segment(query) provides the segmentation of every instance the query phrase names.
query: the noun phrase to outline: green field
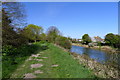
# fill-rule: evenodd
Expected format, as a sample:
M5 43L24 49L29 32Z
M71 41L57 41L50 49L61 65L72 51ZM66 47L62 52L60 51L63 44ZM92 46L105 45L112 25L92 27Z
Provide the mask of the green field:
M22 59L23 61L18 63L17 68L15 65L15 69L11 71L13 72L8 71L8 68L7 67L3 69L6 71L9 73L10 73L9 76L11 78L22 78L26 76L24 75L29 73L33 74L36 78L93 78L95 77L91 70L88 69L79 64L77 60L73 59L73 58L69 53L64 51L60 48L56 46L51 43L44 43L47 44L48 48L43 50L42 51L43 47L41 50L41 45L43 44L39 43L34 43L34 45L37 45L37 49L39 49L37 51L33 53L32 51L32 53L26 52L29 54L40 54L40 56L38 57L31 57L32 60L27 60L30 56L30 55L26 57L22 57L26 59ZM32 63L33 64L41 64L44 66L36 68L31 68ZM35 71L36 71L39 70L42 72L36 74ZM37 61L33 59L40 59L43 61ZM14 66L11 67L14 68ZM3 65L5 66L4 63ZM5 78L5 73L4 76Z

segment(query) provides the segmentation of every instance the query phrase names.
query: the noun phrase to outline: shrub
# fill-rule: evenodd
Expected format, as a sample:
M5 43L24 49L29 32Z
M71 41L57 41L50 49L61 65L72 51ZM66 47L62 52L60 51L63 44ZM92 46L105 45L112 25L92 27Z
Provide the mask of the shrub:
M16 50L17 49L10 45L6 45L2 47L2 54L3 56L12 55Z
M65 48L66 49L70 49L71 47L71 41L65 37L59 36L55 39L55 43L58 45L60 45L60 46Z

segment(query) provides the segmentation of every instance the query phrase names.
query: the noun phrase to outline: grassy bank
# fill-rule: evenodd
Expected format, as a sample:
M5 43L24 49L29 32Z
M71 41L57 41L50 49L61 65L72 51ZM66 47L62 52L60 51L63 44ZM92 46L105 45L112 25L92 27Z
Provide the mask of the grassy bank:
M92 72L92 71L86 68L82 65L79 64L77 60L73 59L73 57L67 52L66 52L58 47L50 43L46 43L48 44L48 49L44 50L39 50L41 48L38 46L40 48L38 49L39 51L31 54L36 54L36 53L41 56L37 57L30 57L33 59L29 60L29 56L25 61L25 58L24 57L20 57L20 58L24 58L23 62L19 63L21 64L17 66L13 72L12 70L12 73L9 71L7 72L12 74L10 77L13 78L21 78L25 77L25 74L30 73L34 75L35 75L36 78L93 78L95 77ZM35 68L31 68L32 63L33 64L41 64L42 66L43 67ZM34 72L37 70L43 71L41 73L37 74ZM33 44L35 45L41 45L41 43L35 43L37 44ZM4 70L8 70L6 66L4 69ZM43 61L35 61L39 59ZM5 67L5 64L4 65Z

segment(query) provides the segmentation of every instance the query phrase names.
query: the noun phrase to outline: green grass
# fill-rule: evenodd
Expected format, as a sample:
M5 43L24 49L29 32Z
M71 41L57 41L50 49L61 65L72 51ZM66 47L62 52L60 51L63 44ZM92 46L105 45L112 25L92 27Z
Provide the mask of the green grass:
M43 67L43 69L46 73L46 69L48 69L48 65L51 73L52 74L46 74L45 74L41 76L46 77L46 76L47 75L47 78L48 77L55 78L88 78L93 77L93 75L91 71L86 68L85 68L81 65L80 65L76 59L75 61L71 55L68 54L70 53L65 52L61 49L57 47L52 44L50 44L49 47L50 49L45 51L45 53L44 51L46 57L49 57L49 59L48 59L43 63L47 66ZM56 64L60 66L53 68L51 68L51 66L52 64Z
M35 54L39 52L40 51L42 51L42 46L41 48L40 44L34 44L32 45L24 45L18 48L17 49L13 47L9 49L7 48L9 47L6 47L4 48L2 53L4 54L2 57L2 78L9 78L16 69L18 69L19 65L20 67L22 63L23 64L28 57L32 55L30 54Z
M24 76L24 74L28 73L32 73L38 77L36 78L93 78L95 77L92 72L92 71L84 67L82 66L84 65L79 64L77 60L74 60L72 56L70 55L69 54L69 53L64 51L56 46L52 45L54 44L49 43L48 47L50 47L47 50L36 52L42 55L38 58L41 59L43 59L43 61L36 61L34 60L30 61L26 61L17 67L16 71L13 72L11 78L23 78ZM30 65L32 64L36 64L34 63L39 63L43 64L43 67L35 69L31 69L30 70ZM44 72L41 74L34 74L34 72L36 70L40 70ZM51 67L54 63L56 66L56 64L60 66L56 67ZM41 57L49 57L45 59ZM41 43L39 43L34 44L37 45ZM24 67L22 66L25 65Z

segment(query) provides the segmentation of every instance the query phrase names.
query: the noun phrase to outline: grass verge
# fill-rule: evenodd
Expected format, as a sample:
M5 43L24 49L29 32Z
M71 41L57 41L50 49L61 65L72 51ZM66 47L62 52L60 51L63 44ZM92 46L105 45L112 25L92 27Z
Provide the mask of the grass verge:
M49 47L48 49L43 51L43 50L38 52L38 54L42 55L41 56L36 58L39 59L43 59L43 61L37 61L33 60L22 63L24 64L19 65L19 66L16 71L15 70L13 74L11 75L14 75L10 77L14 78L23 78L24 76L24 74L29 73L33 73L35 75L36 75L37 78L93 78L95 77L91 70L90 70L86 68L82 66L84 65L79 64L77 60L73 59L74 58L70 55L68 54L70 53L66 52L58 47L53 45L54 44L49 43L48 47ZM43 64L43 66L39 68L37 68L31 69L30 66L32 64L39 64L37 63ZM37 70L39 70L43 72L44 73L39 74L35 74L34 72ZM54 65L59 65L56 67L51 67ZM34 44L37 45L41 43L36 43L38 44ZM46 57L48 58L43 58Z

